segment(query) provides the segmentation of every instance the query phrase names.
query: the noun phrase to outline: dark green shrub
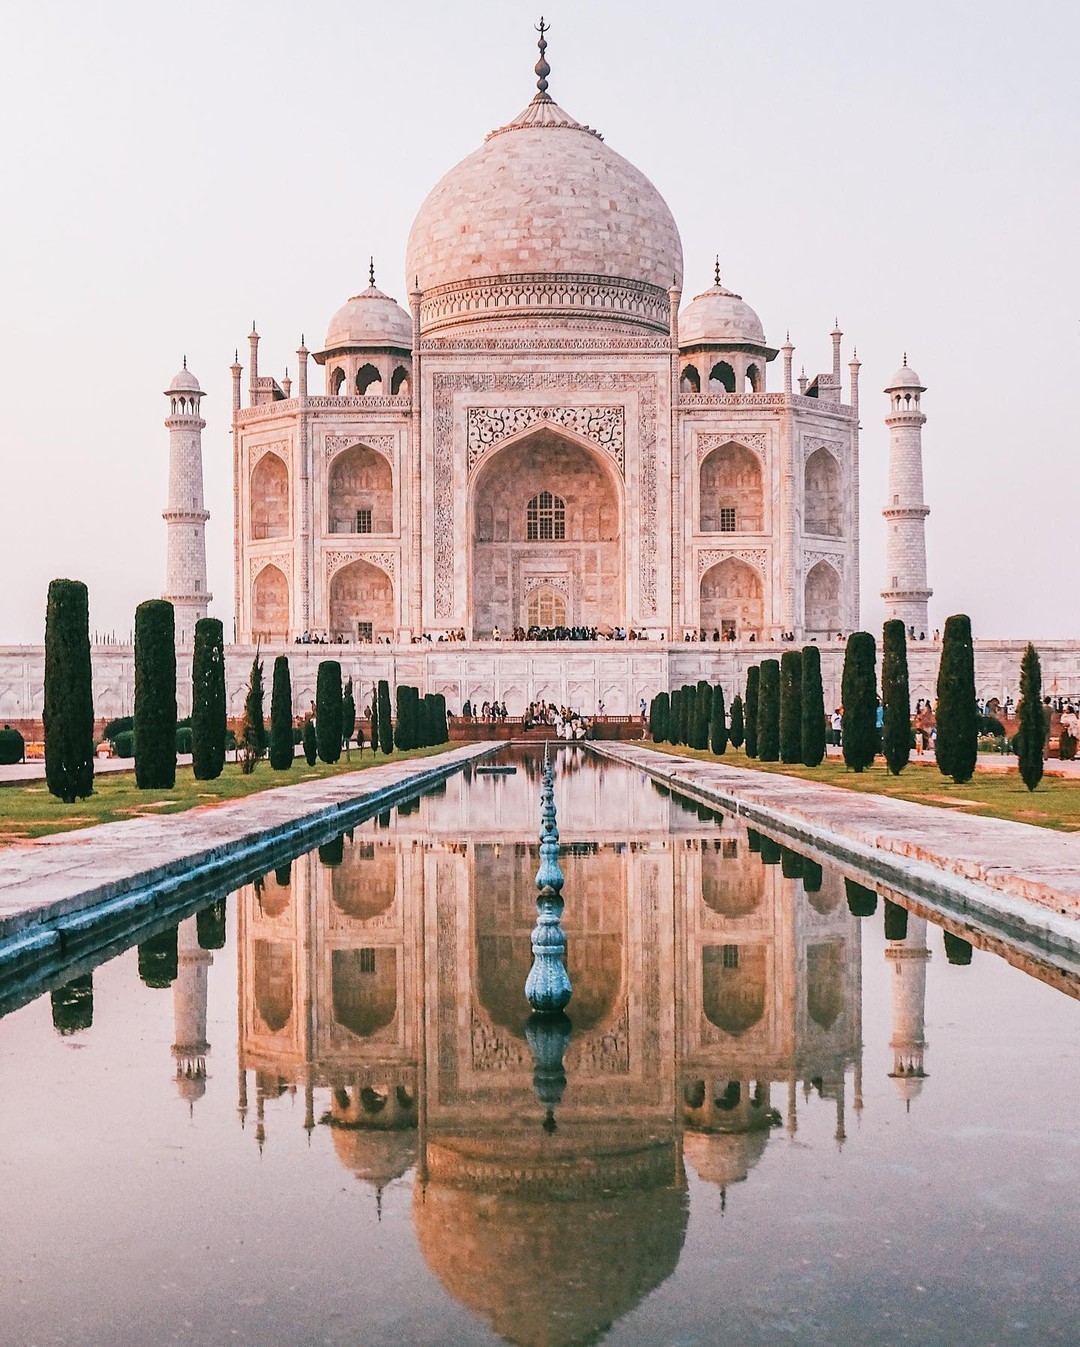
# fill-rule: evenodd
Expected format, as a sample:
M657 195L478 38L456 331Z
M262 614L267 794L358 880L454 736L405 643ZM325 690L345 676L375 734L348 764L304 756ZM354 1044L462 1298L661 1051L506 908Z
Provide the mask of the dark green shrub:
M135 617L135 688L134 719L136 783L139 789L172 789L175 783L176 757L176 669L174 611L171 603L164 600L147 600L137 607Z
M89 796L93 790L94 749L92 683L88 617L88 591L83 582L57 578L49 584L46 619L43 723L47 790L66 804Z
M884 916L885 938L890 941L902 941L906 939L908 927L908 914L907 909L885 898L884 903Z
M709 746L712 753L719 756L726 752L728 737L723 689L719 683L712 688L711 701L711 711L709 729Z
M391 706L389 686L387 680L380 680L378 684L378 694L377 698L379 745L384 754L388 755L393 752L394 742L394 736L391 713Z
M795 649L783 652L780 663L779 753L783 763L800 763L803 758L802 735L802 650Z
M62 1037L92 1028L93 1014L93 988L92 973L86 973L75 977L61 987L51 991L50 995L53 1027Z
M119 732L112 742L113 753L116 757L125 759L134 757L134 733L130 730Z
M22 762L25 752L25 742L21 733L6 724L0 731L0 765L11 765Z
M172 985L176 978L178 970L178 925L174 925L138 945L138 970L141 981L149 988L163 989Z
M1047 720L1042 698L1041 669L1040 657L1032 644L1028 642L1022 658L1020 677L1020 699L1018 707L1018 729L1013 742L1018 759L1018 770L1025 785L1031 792L1037 787L1043 776Z
M775 762L779 759L780 663L774 659L765 659L760 666L760 675L757 724L758 746L758 759L764 762Z
M346 682L342 697L342 736L343 744L347 752L352 739L356 732L357 715L353 690L353 683L350 677Z
M873 915L877 908L877 896L874 891L850 879L845 879L845 888L848 907L852 915L858 917L868 917Z
M944 944L947 960L951 965L960 966L966 966L971 965L973 948L970 942L948 931L944 931Z
M342 747L342 729L343 719L341 665L337 660L323 660L318 664L316 692L316 729L318 756L324 763L335 763L340 759Z
M820 651L817 645L809 644L802 649L802 762L809 767L819 766L825 757L826 739L826 723L821 670Z
M176 750L177 754L189 754L193 752L193 733L191 727L186 727L178 726L176 733Z
M742 697L737 694L733 699L730 714L729 740L733 748L737 750L742 746L745 740L745 729L743 703Z
M269 757L271 768L280 771L292 769L295 757L295 745L302 741L302 732L297 734L293 721L291 674L288 656L280 655L275 658L272 681L270 731L269 738Z
M223 632L222 624L218 619L205 618L197 621L195 627L193 659L193 690L191 728L188 732L190 749L182 749L178 733L177 749L181 752L191 751L194 778L198 780L212 780L220 776L225 763L226 697Z
M305 719L302 734L302 744L306 762L308 766L316 766L318 754L316 728L314 720L310 716Z
M747 757L758 758L758 716L760 692L760 665L752 665L747 672L744 702L745 732L745 750Z
M896 618L885 622L883 632L882 696L883 712L882 751L891 774L898 775L908 763L912 744L912 733L905 623Z
M127 716L113 719L107 722L102 733L102 740L113 741L117 735L126 731L133 731L134 725L133 717Z
M940 771L959 784L969 781L976 767L978 739L973 647L970 619L965 614L949 616L945 624L937 685L936 724L936 758Z
M995 716L988 714L978 714L977 719L977 729L979 737L989 736L998 737L1007 737L1008 732L1003 722Z
M845 763L853 771L860 772L872 764L878 750L879 736L877 725L876 642L869 632L855 632L848 638L842 677L842 697L843 713L842 746Z
M213 951L224 948L226 937L226 899L222 898L211 903L199 911L196 916L198 945L204 950Z

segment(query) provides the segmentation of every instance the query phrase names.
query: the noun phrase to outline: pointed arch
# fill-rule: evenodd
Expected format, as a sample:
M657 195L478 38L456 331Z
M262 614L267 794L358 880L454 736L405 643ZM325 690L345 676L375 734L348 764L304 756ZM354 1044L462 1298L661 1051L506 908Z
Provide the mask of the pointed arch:
M290 506L289 473L285 462L276 452L266 452L252 470L250 481L250 537L254 540L287 537L290 533Z
M334 1020L359 1038L369 1038L393 1022L396 1016L398 990L397 949L381 946L372 948L334 949L331 955L331 989Z
M284 942L255 940L253 953L255 1007L262 1021L271 1032L276 1033L285 1028L291 1018L293 1006L293 975L291 946Z
M701 381L699 372L696 366L691 363L685 366L681 374L680 387L682 392L696 394L701 393Z
M385 571L367 560L357 559L335 572L330 581L329 600L330 634L333 639L341 637L351 641L376 641L383 637L392 636L395 628L395 605L393 581Z
M842 630L841 592L841 580L838 572L828 561L820 560L808 571L805 583L804 626L807 632L833 632Z
M252 638L269 641L286 640L289 634L290 618L289 583L283 571L275 564L269 563L259 571L252 586L251 611Z
M729 557L705 570L700 583L700 625L707 630L733 631L740 638L761 633L764 623L764 598L762 577L756 569L740 558Z
M711 450L703 459L699 470L700 528L702 532L720 532L759 533L764 531L764 492L761 460L753 451L733 440Z
M805 533L839 538L843 531L843 500L842 471L836 457L826 448L820 447L807 457L804 472L804 507Z
M331 460L327 489L327 510L328 532L337 534L341 533L386 534L393 531L393 470L387 458L361 441L339 453Z
M709 378L709 392L725 392L731 394L736 393L736 377L732 365L727 361L720 361L715 364L710 371Z
M767 986L766 950L762 944L706 945L702 951L702 1006L707 1019L715 1026L734 1036L747 1032L761 1020L765 1010Z

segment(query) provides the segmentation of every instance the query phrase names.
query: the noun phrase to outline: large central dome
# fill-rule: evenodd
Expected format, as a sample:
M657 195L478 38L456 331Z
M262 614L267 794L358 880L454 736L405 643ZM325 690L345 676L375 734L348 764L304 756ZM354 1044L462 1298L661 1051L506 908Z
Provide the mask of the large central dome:
M422 205L410 232L406 260L408 282L422 291L421 322L424 330L478 321L504 320L538 310L561 321L574 315L667 330L667 289L682 280L682 246L673 215L655 187L638 169L606 145L598 133L572 119L542 90L516 119L488 136L484 144L441 178Z

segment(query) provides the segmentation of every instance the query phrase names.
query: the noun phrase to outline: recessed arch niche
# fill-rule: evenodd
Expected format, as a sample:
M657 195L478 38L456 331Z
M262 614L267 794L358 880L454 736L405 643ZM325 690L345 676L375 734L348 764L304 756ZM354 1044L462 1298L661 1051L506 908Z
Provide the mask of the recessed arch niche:
M349 640L366 639L378 640L394 632L394 593L392 579L381 569L361 558L336 571L330 582L330 633L332 638L343 637Z
M267 452L259 460L252 472L250 484L250 506L251 536L253 540L287 537L290 533L289 474L284 460L275 452Z
M327 516L329 532L387 534L393 532L393 477L391 465L385 457L361 442L338 454L331 462L328 484Z
M764 622L764 603L762 577L754 567L738 558L729 557L707 569L702 577L700 587L700 624L704 630L720 630L728 623L733 623L736 635L740 637L760 633Z
M809 632L828 632L841 630L840 576L831 564L823 560L817 562L808 572L805 583L805 629Z
M830 451L821 446L807 458L804 471L804 516L806 533L839 538L842 533L843 508L842 473L838 461Z
M710 450L703 460L700 469L700 528L702 532L742 532L759 533L764 530L764 496L761 464L757 455L744 446L733 441Z
M273 564L268 564L259 571L252 587L252 633L254 638L268 641L288 639L290 609L288 580L280 568Z

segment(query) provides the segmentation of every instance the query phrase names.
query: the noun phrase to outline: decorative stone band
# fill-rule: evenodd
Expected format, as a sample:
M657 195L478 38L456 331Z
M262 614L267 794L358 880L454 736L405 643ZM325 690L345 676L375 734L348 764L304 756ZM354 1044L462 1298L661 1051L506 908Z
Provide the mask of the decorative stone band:
M249 555L249 584L253 584L259 573L268 566L273 566L281 571L287 577L292 576L292 558L291 553L277 552L267 554L261 553Z
M483 336L464 336L460 331L423 338L419 348L422 353L456 354L478 352L522 352L593 353L597 351L627 353L643 351L669 353L670 343L668 337L629 333L593 319L588 321L560 322L561 335L546 336L534 329L526 334L514 329L503 331L487 329ZM582 332L581 336L566 335L566 330Z
M841 577L845 569L845 556L842 552L819 550L807 550L803 556L804 570L807 574L814 566L823 561L832 567Z
M787 406L800 410L817 411L848 420L855 419L857 414L854 408L846 404L828 402L798 394L773 393L696 394L690 393L680 393L679 408L685 410L700 408L764 407L779 408Z
M392 462L396 439L395 434L381 434L367 433L358 429L355 433L348 435L325 435L324 440L324 453L327 460L331 459L344 450L352 447L359 446L374 449Z
M210 514L208 510L196 511L176 511L166 510L161 517L168 522L195 523L204 523L209 520Z
M697 434L696 439L697 458L700 463L713 449L733 443L746 447L764 459L768 448L769 436L764 433L748 433L737 427L717 433Z
M340 397L328 396L309 396L303 404L308 412L351 410L389 410L404 414L411 413L411 395L373 395ZM236 413L236 423L241 425L260 420L270 420L283 415L293 415L301 409L301 399L294 397L242 409Z
M927 418L925 414L913 410L893 413L884 418L886 426L900 426L904 425L921 426L926 423Z
M666 291L649 283L622 278L568 273L528 273L514 276L492 276L435 287L424 292L420 305L421 329L425 334L461 324L520 315L533 318L538 312L545 316L581 317L582 313L616 319L667 334L670 326L670 302Z
M182 429L201 430L205 428L206 422L200 415L176 414L165 418L164 425L169 429Z
M888 601L926 601L932 596L934 591L929 588L924 589L902 589L881 591L881 597Z
M885 519L901 519L905 518L916 519L928 517L931 508L923 504L904 507L891 507L883 510L882 514Z
M470 474L485 454L503 440L510 436L537 426L547 425L570 430L590 440L607 453L617 463L620 473L624 472L625 418L623 406L565 407L524 406L520 407L470 407L467 411L467 435L468 467Z
M739 560L753 567L764 577L768 570L768 548L702 548L697 553L697 567L699 578L712 567L729 559Z

